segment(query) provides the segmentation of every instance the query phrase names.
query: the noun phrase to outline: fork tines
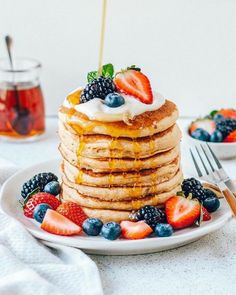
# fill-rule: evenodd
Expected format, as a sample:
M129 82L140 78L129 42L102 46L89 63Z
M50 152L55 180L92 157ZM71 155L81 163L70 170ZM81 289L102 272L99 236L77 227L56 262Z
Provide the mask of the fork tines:
M222 168L222 167L218 159L208 144L204 145L200 144L201 150L199 147L195 146L195 149L199 159L207 175L209 175L210 174L208 166L212 171L213 172L217 171L216 170L214 167L215 164L219 169ZM190 149L190 153L197 172L199 177L201 177L204 175L203 174L197 160L196 156L194 156L194 154L191 148Z

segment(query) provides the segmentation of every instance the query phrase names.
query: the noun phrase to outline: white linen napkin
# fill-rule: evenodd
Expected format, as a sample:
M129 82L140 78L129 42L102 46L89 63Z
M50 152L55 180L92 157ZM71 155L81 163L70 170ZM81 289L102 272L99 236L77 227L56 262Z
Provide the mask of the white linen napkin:
M0 294L9 295L67 295L71 294L82 295L103 295L103 291L99 274L96 264L85 254L81 250L65 246L58 245L48 242L46 247L42 242L38 241L17 221L0 212ZM0 159L0 187L4 180L17 170L16 166L4 160Z

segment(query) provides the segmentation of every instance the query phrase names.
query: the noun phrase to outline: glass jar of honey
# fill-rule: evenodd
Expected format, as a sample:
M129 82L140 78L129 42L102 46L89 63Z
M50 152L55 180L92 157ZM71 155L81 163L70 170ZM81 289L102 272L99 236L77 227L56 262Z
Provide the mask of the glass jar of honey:
M0 59L0 139L17 141L34 140L44 133L45 129L45 115L43 94L42 93L39 80L39 73L42 65L37 61L30 59L14 59L14 70L11 69L8 59Z

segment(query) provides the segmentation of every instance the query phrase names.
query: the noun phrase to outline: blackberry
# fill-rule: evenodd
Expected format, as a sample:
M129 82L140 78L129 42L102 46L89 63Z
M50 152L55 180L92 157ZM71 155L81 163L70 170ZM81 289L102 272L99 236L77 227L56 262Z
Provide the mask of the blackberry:
M46 184L52 181L57 181L58 179L58 177L52 173L50 171L49 173L43 172L45 173L40 173L36 175L26 182L23 185L21 192L21 196L25 199L29 193L30 193L38 187L41 192L43 191Z
M163 209L157 208L153 206L147 205L143 207L136 212L136 220L144 220L153 230L157 224L158 223L165 223L166 221L166 215Z
M115 92L116 90L115 84L114 84L112 79L110 78L99 77L88 84L87 84L85 88L82 92L81 94L80 101L82 103L84 103L96 97L98 98L105 99L105 98L107 95L107 94Z
M236 120L234 119L225 119L226 118L216 121L216 129L220 131L222 133L223 137L224 138L229 135L232 131L236 130Z
M215 197L213 198L218 198L216 194L211 190L209 189L205 189L205 198L212 197L212 198Z
M187 197L190 193L191 193L194 198L196 198L200 201L202 201L206 198L205 194L205 190L200 182L194 178L187 178L189 179L185 179L182 184L182 190Z

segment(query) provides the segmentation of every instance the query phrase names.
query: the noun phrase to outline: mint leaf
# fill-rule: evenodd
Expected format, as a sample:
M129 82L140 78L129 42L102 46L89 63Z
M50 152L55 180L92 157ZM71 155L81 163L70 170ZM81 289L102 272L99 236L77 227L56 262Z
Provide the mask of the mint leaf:
M213 110L212 112L211 110L210 117L213 118L218 112L218 110Z
M102 76L107 78L111 78L112 80L114 73L114 68L112 64L107 64L103 66L102 69Z
M98 72L96 71L92 71L88 73L87 76L87 80L89 83L96 79L98 76Z

